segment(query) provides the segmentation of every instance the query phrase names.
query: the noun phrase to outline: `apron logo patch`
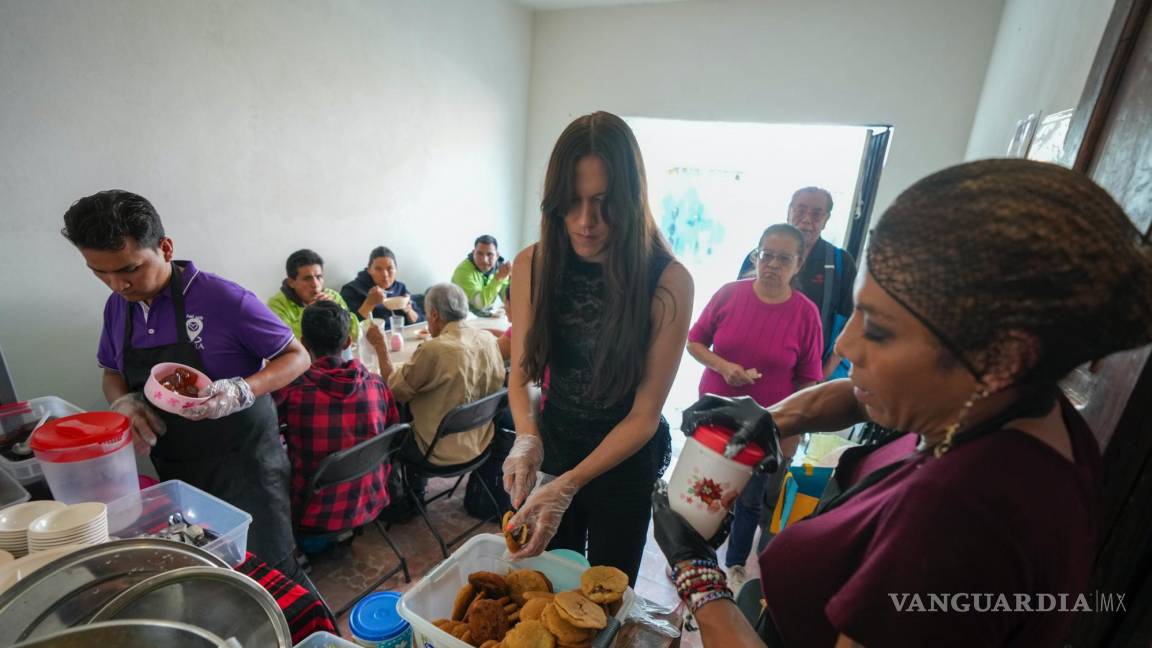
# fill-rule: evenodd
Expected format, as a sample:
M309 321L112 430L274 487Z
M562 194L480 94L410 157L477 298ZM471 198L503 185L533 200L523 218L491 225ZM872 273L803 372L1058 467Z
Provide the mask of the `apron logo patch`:
M197 350L204 350L203 342L200 337L204 327L203 320L203 316L197 315L186 315L186 329L188 337Z

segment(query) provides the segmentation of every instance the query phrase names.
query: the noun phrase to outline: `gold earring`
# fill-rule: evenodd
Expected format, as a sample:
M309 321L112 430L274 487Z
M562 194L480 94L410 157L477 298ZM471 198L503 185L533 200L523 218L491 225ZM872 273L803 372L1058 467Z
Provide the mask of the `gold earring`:
M983 399L988 395L987 389L984 385L980 385L966 401L962 407L957 419L950 425L946 428L944 438L941 443L937 444L933 450L934 458L939 458L949 451L952 445L955 434L959 431L967 417L970 410L976 401Z

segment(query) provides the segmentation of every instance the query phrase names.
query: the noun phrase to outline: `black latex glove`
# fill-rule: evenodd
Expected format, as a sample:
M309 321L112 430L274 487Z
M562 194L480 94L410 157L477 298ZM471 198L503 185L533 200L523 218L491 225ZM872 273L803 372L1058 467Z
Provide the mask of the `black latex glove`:
M754 442L765 451L765 458L755 466L758 472L776 472L781 464L781 454L779 440L780 433L770 413L748 396L728 397L706 394L690 407L684 410L681 429L686 436L692 436L699 425L717 425L735 431L725 450L725 457L733 457L750 442Z
M715 550L727 539L731 526L733 515L731 509L713 538L705 539L679 514L670 508L666 483L662 480L657 480L652 495L653 518L655 539L670 565L675 565L683 561L696 559L717 560Z

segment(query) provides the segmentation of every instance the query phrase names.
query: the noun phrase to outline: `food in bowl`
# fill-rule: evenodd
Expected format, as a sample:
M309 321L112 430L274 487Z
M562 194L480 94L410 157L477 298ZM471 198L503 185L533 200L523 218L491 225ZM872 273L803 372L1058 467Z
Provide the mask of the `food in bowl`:
M513 570L504 575L488 572L472 572L455 597L449 617L432 621L435 627L473 646L485 647L504 646L589 646L597 631L608 626L608 617L619 611L622 599L616 598L610 603L598 603L589 596L609 592L612 599L617 592L621 577L627 588L627 575L613 567L594 567L584 573L581 589L553 594L553 584L539 571L523 569ZM528 587L542 587L547 591L517 591Z
M203 404L207 398L197 396L201 391L213 383L209 377L193 367L177 363L165 362L153 366L144 388L144 395L151 404L162 411L187 417L190 410ZM163 380L172 378L173 374L179 374L183 389L178 391L162 384ZM173 380L169 380L169 384L173 384Z
M160 385L169 390L188 397L196 397L200 394L197 385L197 377L193 372L186 368L182 367L175 367L172 372L160 378L159 381Z

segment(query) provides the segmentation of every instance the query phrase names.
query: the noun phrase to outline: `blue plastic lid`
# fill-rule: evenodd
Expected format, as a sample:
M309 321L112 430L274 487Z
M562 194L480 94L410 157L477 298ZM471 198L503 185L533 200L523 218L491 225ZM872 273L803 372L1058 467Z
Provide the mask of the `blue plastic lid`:
M399 635L408 630L409 624L398 614L397 607L402 594L395 592L380 592L369 595L356 604L350 615L350 629L355 637L367 641L383 641Z
M567 549L554 549L548 551L548 553L555 556L578 564L586 569L590 567L590 563L586 557L582 554L573 550Z

